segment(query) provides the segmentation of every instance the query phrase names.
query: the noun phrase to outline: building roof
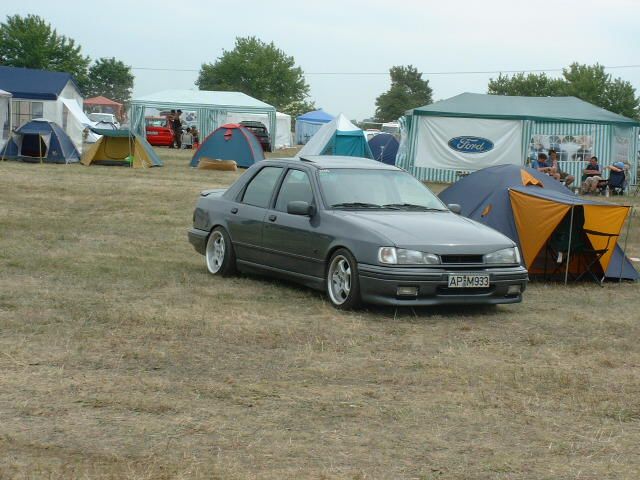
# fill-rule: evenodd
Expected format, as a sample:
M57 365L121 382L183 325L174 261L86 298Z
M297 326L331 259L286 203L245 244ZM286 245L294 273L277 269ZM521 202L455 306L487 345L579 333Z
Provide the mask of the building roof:
M64 72L57 72L24 68L0 66L0 88L9 92L16 98L47 100L56 100L68 82L72 82L75 87L79 90L71 74Z
M99 105L122 106L122 104L103 96L96 96L98 97L93 97L86 99L84 99L84 105Z
M143 104L147 106L152 106L157 105L162 107L176 105L182 108L207 106L228 107L245 107L259 109L270 109L275 111L275 107L240 92L222 91L192 90L167 90L144 96L137 97L132 100L132 104Z
M433 116L489 118L498 119L515 119L557 122L610 124L633 127L640 126L640 122L614 113L574 97L533 97L493 95L469 93L464 93L432 104L407 111L407 114Z

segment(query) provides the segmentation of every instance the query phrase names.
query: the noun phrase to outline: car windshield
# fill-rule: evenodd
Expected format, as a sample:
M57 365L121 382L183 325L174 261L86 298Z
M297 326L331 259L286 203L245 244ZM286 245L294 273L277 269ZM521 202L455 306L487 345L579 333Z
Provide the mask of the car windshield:
M327 206L333 208L371 209L415 210L447 210L443 203L424 185L408 173L399 170L357 169L323 169L318 172L319 181L324 199Z

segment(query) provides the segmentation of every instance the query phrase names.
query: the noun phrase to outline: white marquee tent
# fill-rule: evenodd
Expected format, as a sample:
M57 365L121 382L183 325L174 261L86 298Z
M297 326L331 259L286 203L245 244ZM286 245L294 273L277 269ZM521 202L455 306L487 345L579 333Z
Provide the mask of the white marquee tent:
M11 135L11 93L7 92L3 90L0 90L0 148L2 148Z
M266 115L268 120L266 126L271 134L277 138L276 115L276 108L241 92L194 90L168 90L135 98L131 102L130 116L131 129L141 135L145 135L145 109L167 110L172 109L196 112L198 129L202 140L214 130L225 123L230 114L257 114Z

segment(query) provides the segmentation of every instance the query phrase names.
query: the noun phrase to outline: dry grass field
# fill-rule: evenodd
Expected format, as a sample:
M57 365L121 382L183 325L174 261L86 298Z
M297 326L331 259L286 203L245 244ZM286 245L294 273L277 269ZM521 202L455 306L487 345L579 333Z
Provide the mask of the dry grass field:
M188 153L162 150L166 167L139 172L123 168L0 163L0 479L301 479L637 479L640 474L640 285L627 283L564 285L532 283L522 304L487 308L369 309L347 313L334 310L320 293L286 283L256 277L214 278L206 273L203 260L187 242L186 233L199 190L229 185L237 174L188 169ZM628 254L640 257L640 217L632 223Z

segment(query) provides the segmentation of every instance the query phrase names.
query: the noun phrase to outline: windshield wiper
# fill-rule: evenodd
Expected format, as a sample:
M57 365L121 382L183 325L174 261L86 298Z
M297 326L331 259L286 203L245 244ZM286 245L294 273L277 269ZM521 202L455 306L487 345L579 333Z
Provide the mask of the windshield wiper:
M386 204L382 206L385 208L393 208L400 209L404 208L409 209L417 209L423 211L444 211L443 209L428 207L421 205L414 204L408 203L396 203L392 204Z
M381 205L369 203L361 202L346 202L342 203L339 203L331 205L331 208L373 208L378 209L383 208Z

